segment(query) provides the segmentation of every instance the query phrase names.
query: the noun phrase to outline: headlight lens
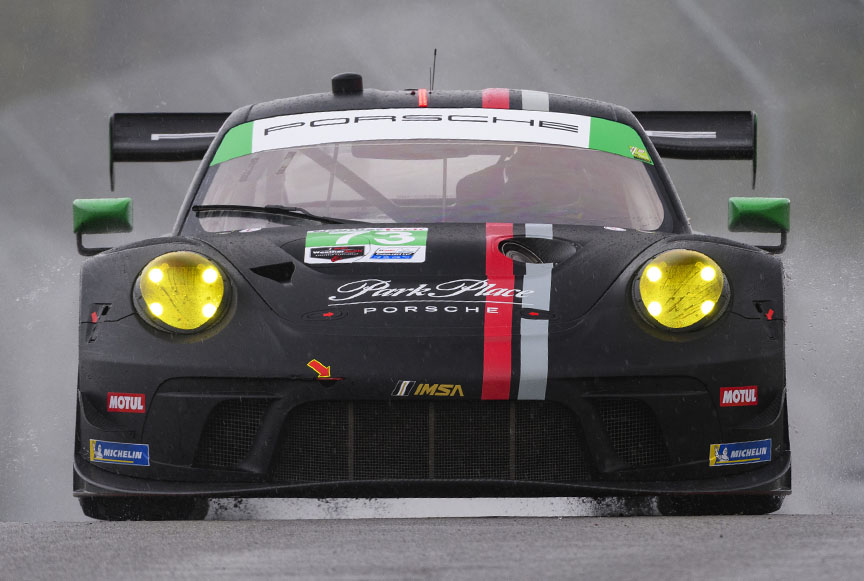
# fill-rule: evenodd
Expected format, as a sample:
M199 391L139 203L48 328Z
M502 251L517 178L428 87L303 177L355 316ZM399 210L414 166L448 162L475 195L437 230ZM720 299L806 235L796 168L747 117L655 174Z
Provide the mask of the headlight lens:
M649 321L669 329L684 330L713 320L724 309L728 296L728 285L721 269L711 258L699 252L682 249L677 249L662 253L643 266L634 291L637 306Z
M149 262L142 271L136 284L136 304L140 313L149 321L162 330L188 332L197 331L218 320L227 301L229 286L218 266L202 255L186 250L164 254Z

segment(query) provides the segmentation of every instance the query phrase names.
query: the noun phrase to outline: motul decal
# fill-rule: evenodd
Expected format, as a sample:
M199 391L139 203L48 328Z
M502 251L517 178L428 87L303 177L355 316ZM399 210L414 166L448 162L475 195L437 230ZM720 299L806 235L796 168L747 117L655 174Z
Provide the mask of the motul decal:
M733 387L724 387L720 389L720 407L755 406L758 402L758 387L754 385L753 386Z
M123 393L108 392L107 396L107 411L112 412L137 413L145 413L145 394Z

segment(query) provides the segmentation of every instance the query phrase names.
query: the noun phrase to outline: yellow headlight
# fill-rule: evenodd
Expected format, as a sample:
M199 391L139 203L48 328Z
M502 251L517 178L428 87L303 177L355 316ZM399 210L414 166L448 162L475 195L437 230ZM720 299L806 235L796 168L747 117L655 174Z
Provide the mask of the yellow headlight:
M219 269L212 261L197 253L186 251L165 254L151 261L143 270L138 280L139 304L143 312L163 325L173 329L184 331L193 331L211 322L220 311L226 292L226 284Z
M649 319L671 329L684 329L692 326L706 318L716 314L725 303L725 279L720 267L709 257L701 253L689 250L677 249L662 253L650 261L643 267L638 282L638 296L644 311Z

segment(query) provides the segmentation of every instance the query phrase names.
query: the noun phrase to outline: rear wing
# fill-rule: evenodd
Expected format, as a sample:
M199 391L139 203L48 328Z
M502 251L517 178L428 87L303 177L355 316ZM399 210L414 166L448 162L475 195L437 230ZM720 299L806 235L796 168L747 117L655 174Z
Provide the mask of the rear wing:
M164 162L198 160L203 158L212 141L230 113L117 113L111 117L109 131L109 154L111 191L114 189L114 162Z
M756 114L749 111L719 111L697 112L665 111L634 112L661 157L685 159L734 160L753 160L753 183L755 187L756 165ZM110 123L110 176L112 192L114 188L114 162L162 162L195 160L202 159L212 141L230 113L117 113L112 116Z
M749 111L705 111L697 112L661 111L634 112L634 113L661 157L683 159L726 160L752 160L753 174L753 185L755 188L756 168L757 120L755 112Z

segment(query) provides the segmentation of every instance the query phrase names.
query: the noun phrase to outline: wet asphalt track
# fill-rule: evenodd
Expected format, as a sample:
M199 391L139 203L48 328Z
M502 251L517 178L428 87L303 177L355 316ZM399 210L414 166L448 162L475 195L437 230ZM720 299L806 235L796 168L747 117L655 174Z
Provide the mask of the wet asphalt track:
M0 579L224 579L271 578L327 579L637 579L641 581L676 579L860 579L864 568L864 516L776 516L760 517L507 518L331 520L170 523L0 523Z

